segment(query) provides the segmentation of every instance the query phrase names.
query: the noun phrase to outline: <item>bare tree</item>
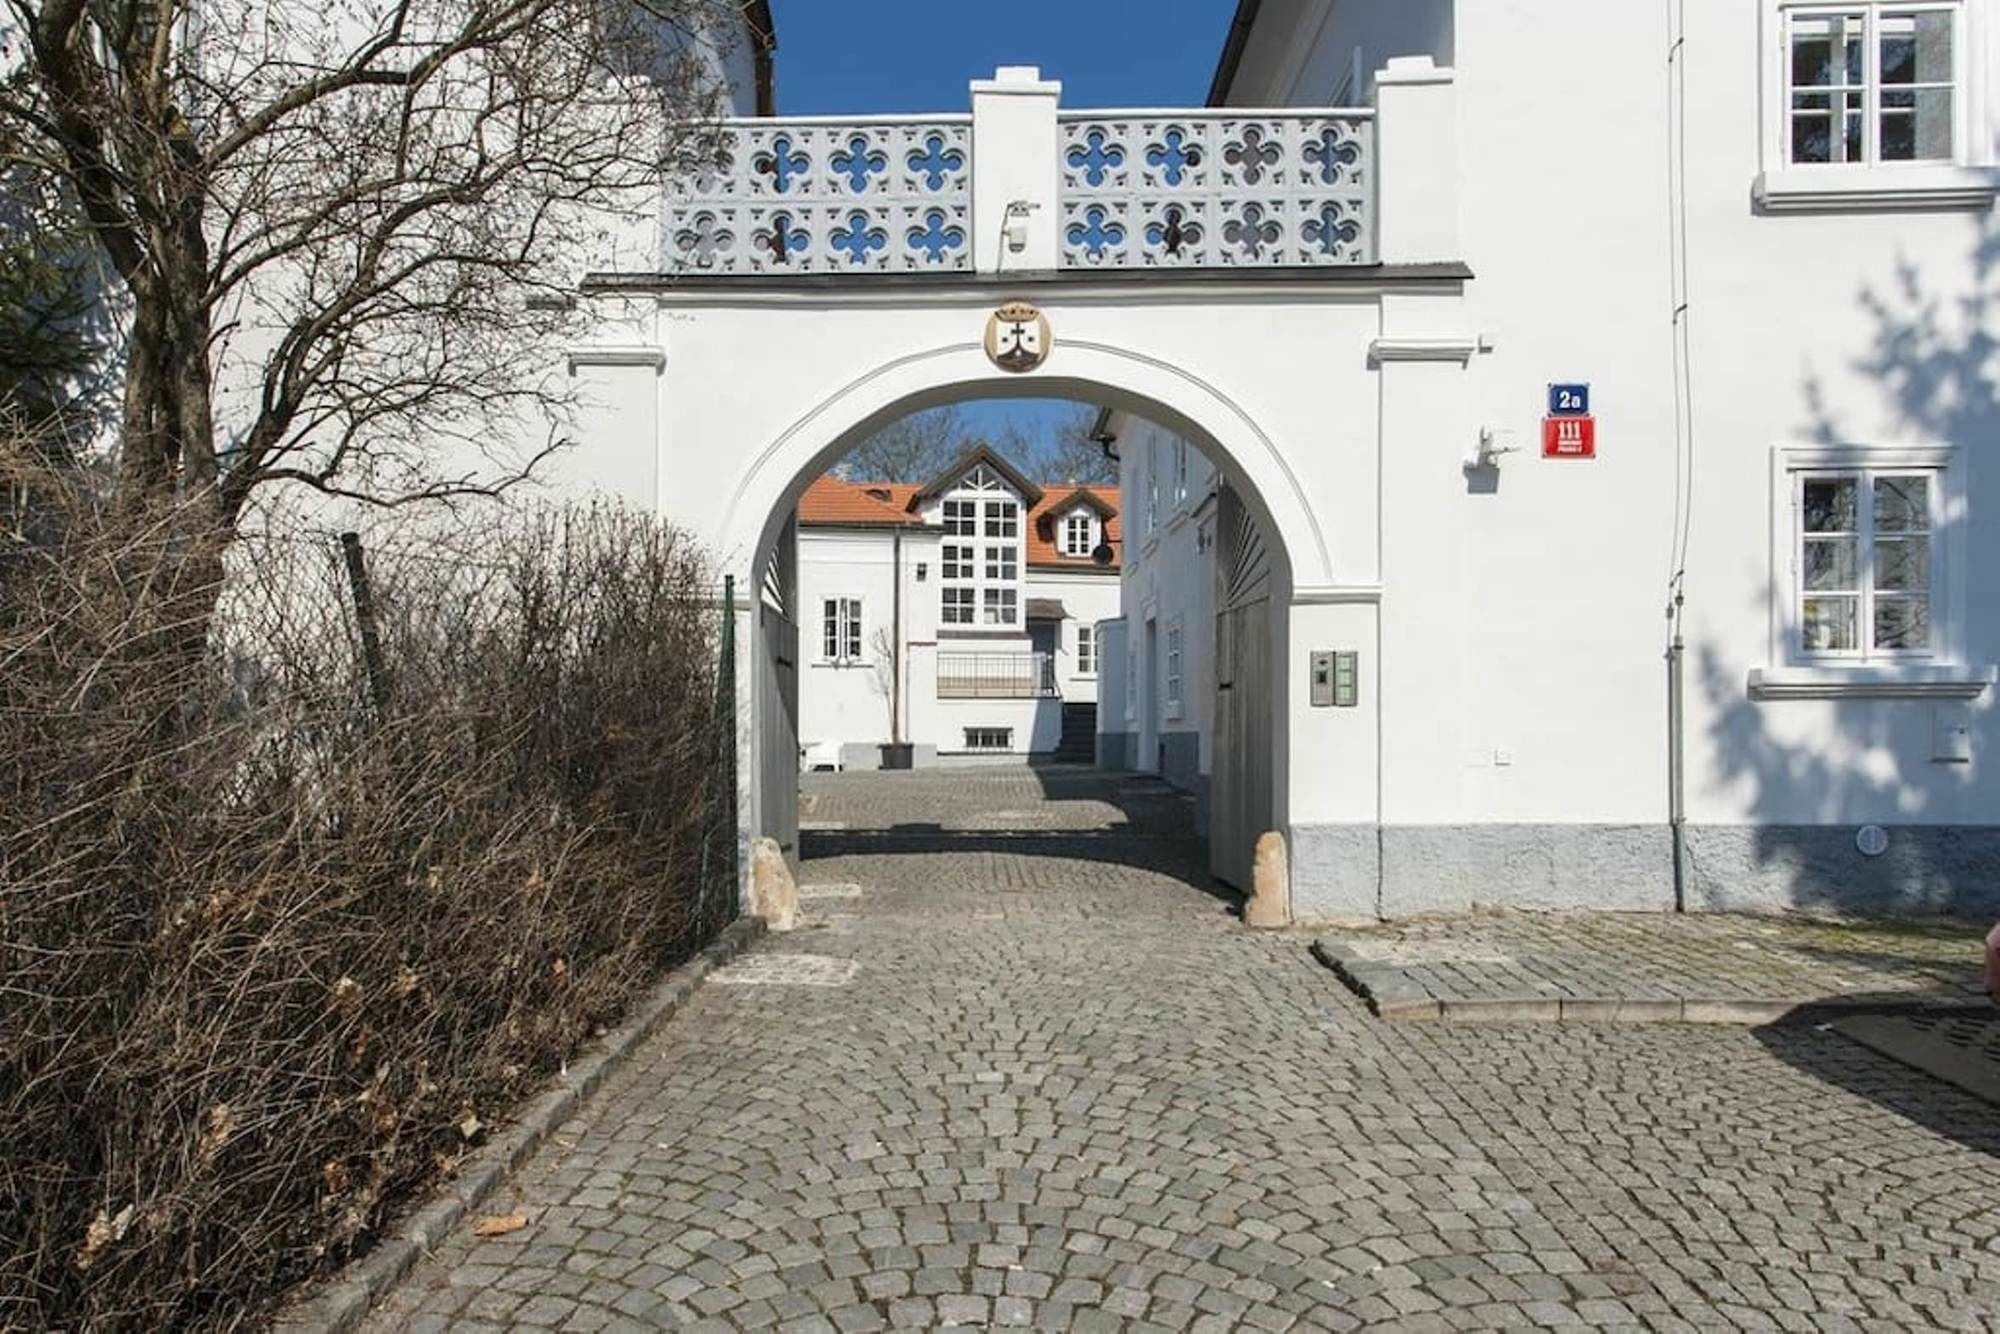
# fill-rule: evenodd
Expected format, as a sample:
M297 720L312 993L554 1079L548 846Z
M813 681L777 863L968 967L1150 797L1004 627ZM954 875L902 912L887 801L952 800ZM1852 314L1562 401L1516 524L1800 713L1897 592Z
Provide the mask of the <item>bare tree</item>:
M1091 435L1099 411L1089 403L1076 402L1037 451L1035 468L1042 480L1050 482L1116 486L1119 480L1117 464Z
M914 483L927 481L971 445L963 415L957 405L948 405L911 414L895 421L853 449L833 470L846 480Z
M663 180L712 152L717 35L734 32L732 0L347 0L3 0L12 19L0 92L0 142L9 161L65 181L128 303L115 487L121 499L148 510L172 503L220 547L233 535L249 498L274 481L382 505L495 491L519 479L556 440L565 396L547 368L576 316L568 299L578 269L650 212Z

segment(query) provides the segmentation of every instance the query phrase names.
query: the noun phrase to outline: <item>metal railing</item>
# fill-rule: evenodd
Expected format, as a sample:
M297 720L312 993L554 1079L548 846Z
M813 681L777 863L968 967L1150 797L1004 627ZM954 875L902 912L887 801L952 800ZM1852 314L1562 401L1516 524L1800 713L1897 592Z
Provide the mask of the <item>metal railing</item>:
M1258 110L1069 112L1058 115L1061 162L1061 262L1064 267L1244 267L1352 265L1374 263L1374 112L1362 109Z
M1047 652L947 652L938 654L937 694L940 699L1028 699L1058 696L1054 657Z

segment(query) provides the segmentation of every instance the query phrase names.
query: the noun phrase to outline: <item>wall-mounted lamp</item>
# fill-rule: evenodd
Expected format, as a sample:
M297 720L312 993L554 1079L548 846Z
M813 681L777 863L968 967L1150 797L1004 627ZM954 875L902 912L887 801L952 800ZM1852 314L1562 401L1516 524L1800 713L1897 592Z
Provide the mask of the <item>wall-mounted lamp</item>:
M1026 249L1028 238L1028 218L1040 205L1036 202L1018 199L1007 203L1003 222L1002 233L1009 252L1018 253Z
M923 562L917 562L915 569L916 582L924 582L927 574L927 564Z
M1509 429L1486 427L1481 430L1479 443L1475 452L1466 459L1463 466L1468 471L1498 467L1502 456L1520 452L1517 433Z

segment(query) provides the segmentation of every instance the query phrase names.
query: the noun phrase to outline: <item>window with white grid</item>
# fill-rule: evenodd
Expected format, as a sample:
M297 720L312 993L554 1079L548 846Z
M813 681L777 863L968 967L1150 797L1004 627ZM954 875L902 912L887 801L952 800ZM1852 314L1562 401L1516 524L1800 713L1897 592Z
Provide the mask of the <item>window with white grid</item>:
M982 465L967 475L943 502L942 515L945 536L940 555L940 622L947 626L1015 627L1021 623L1022 506L1019 498L994 471Z
M1083 676L1095 676L1097 671L1097 655L1096 626L1081 623L1077 629L1076 673Z
M1064 519L1062 553L1069 557L1090 557L1096 545L1095 518L1089 512L1080 510L1071 513Z
M837 663L855 663L863 660L863 614L861 600L848 598L830 598L823 601L822 646L822 660Z
M1780 4L1779 55L1784 90L1782 140L1785 162L1795 166L1949 163L1965 158L1964 110L1967 98L1965 8L1958 0L1851 0L1847 3Z
M1793 473L1797 544L1794 557L1795 651L1805 658L1862 660L1929 656L1935 650L1934 608L1938 558L1936 538L1940 479L1938 470L1863 469L1803 470Z

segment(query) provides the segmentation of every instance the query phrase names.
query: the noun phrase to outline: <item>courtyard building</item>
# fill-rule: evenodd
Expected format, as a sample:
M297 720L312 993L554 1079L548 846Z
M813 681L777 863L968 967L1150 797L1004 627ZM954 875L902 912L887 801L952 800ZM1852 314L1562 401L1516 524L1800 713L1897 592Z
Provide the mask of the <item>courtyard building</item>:
M1114 488L1031 482L993 450L982 446L955 460L927 482L904 484L819 477L797 502L798 603L814 620L799 663L799 741L808 770L925 766L944 758L1035 756L1089 762L1095 758L1099 622L1118 614L1119 512Z

